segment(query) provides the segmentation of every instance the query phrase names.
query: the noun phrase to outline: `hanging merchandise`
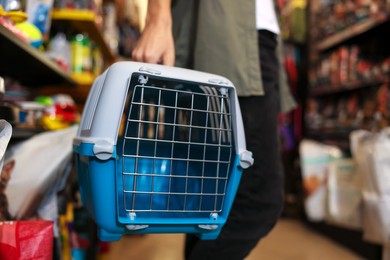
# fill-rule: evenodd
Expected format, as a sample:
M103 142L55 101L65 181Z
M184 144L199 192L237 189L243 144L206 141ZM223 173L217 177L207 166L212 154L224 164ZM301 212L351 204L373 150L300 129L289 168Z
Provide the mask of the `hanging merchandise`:
M296 147L297 143L301 140L301 131L302 133L301 126L302 125L301 114L302 113L300 104L296 108L288 113L280 114L279 117L279 121L282 133L282 137L284 137L287 142L287 147L284 147L288 150ZM297 47L292 44L284 44L284 66L288 76L290 88L292 93L295 97L299 96L299 68L301 65L301 52Z
M301 43L305 43L306 39L307 27L306 25L307 21L306 12L307 0L293 0L292 3L291 24L291 38L295 40L296 42Z
M294 41L296 43L300 43L302 44L306 42L307 36L306 38L307 32L307 14L306 16L307 10L307 0L293 0L291 1L278 1L278 5L281 10L281 30L282 38L286 40Z

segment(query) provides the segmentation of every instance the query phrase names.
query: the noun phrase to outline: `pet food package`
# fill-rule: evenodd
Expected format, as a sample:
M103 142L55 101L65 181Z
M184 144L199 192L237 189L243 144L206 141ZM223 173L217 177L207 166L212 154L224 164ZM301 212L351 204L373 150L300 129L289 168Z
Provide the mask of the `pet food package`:
M331 223L340 226L357 230L361 230L362 226L362 217L363 203L361 185L362 187L362 181L360 173L357 170L356 164L354 160L350 158L344 158L329 163L329 168L327 186L328 197L327 204L328 212L326 220Z
M373 133L362 130L358 130L351 133L351 149L357 164L357 169L360 173L362 177L362 195L364 204L363 211L363 238L368 241L381 244L386 244L390 242L390 209L390 133L389 129L385 129L378 133Z
M367 192L363 192L364 207L363 216L363 239L373 243L381 244L385 244L390 242L390 197L380 197L376 194Z
M5 260L13 260L17 259L22 260L30 260L34 259L45 260L53 260L53 223L50 221L44 221L40 220L36 221L8 221L0 222L0 259Z
M327 181L329 169L329 163L334 160L343 156L341 150L336 147L327 145L311 140L302 140L299 148L304 190L305 190L305 198L304 205L307 217L312 221L321 221L325 220L327 209Z

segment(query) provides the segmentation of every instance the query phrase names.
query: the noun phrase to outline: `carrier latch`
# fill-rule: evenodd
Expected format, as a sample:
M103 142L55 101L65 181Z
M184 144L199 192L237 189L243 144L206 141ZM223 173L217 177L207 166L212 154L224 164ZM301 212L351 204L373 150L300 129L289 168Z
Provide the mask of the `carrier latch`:
M114 152L114 145L110 142L106 140L98 140L97 142L96 140L94 147L93 146L93 151L96 157L101 160L105 160L110 159Z

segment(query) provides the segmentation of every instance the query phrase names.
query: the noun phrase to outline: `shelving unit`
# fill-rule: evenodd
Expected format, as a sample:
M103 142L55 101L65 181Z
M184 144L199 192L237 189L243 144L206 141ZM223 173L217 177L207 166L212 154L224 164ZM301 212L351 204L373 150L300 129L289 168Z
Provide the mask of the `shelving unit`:
M309 94L312 97L319 97L327 95L332 95L359 89L376 85L380 85L382 84L389 83L390 78L389 77L390 75L380 75L375 78L369 79L358 80L347 82L344 83L339 85L333 86L332 85L326 86L320 86L312 89Z
M365 128L366 124L355 123L355 117L348 117L349 123L341 120L339 115L342 111L345 116L351 116L349 105L357 107L361 115L366 116L365 101L373 102L371 94L377 92L380 87L389 85L390 72L381 65L386 63L378 58L379 51L383 51L383 57L388 57L390 52L386 52L386 48L377 48L373 58L374 62L367 66L377 67L375 72L371 71L366 74L361 73L367 67L357 69L357 61L363 61L368 63L364 54L379 42L384 45L383 36L389 32L389 12L387 3L385 8L380 8L376 14L370 14L361 19L357 17L355 22L348 21L348 25L343 28L342 13L338 13L338 21L332 20L334 28L342 28L337 31L329 28L328 32L335 31L332 35L324 37L320 35L326 35L325 31L319 31L324 25L328 26L327 21L335 18L337 14L327 13L323 10L335 10L334 5L328 9L321 10L320 1L314 0L309 7L309 18L308 25L312 30L309 37L308 71L310 76L306 96L306 100L308 105L305 109L305 117L313 112L313 107L318 106L317 115L320 115L322 122L317 125L310 125L309 120L305 118L304 138L335 146L341 149L347 156L350 152L350 134L353 130ZM305 219L306 223L312 228L354 251L366 259L381 259L382 253L382 245L371 243L363 239L363 231L345 228L340 225L332 224L326 221L315 222ZM359 54L352 58L351 46L359 48ZM344 73L350 73L352 69L354 74L340 74L342 68ZM346 2L331 2L335 5ZM326 20L320 21L319 15ZM331 112L325 111L332 107ZM338 74L332 74L334 70ZM374 40L380 38L378 42Z
M320 41L315 44L317 51L323 52L348 40L372 29L388 21L388 16L385 12L372 17L366 18L330 36Z
M86 100L96 75L87 73L72 74L64 71L54 61L49 58L42 52L34 48L19 38L4 26L0 25L0 75L11 79L17 81L29 96L41 96L39 95L52 96L58 94L67 94L71 96L75 102L79 111L82 112L84 104ZM93 41L100 51L103 61L103 69L115 61L116 57L107 43L100 27L96 21L97 17L92 11L74 10L54 10L51 15L51 28L54 32L59 28L64 28L72 32L83 33L87 34L90 40ZM13 128L13 133L11 141L16 143L27 139L46 130L38 126L29 128L30 126L15 125ZM88 255L96 256L96 245L93 240L88 249ZM84 227L94 227L91 222ZM72 181L71 185L75 185Z
M67 10L53 10L51 15L52 19L52 28L71 28L78 32L87 34L98 46L103 56L104 62L108 65L114 62L116 58L106 41L96 21L96 16L94 12L87 10ZM88 95L91 86L96 76L88 72L81 74L73 74L69 76L76 83L72 88L68 88L61 86L42 86L37 90L37 94L42 95L53 95L57 93L63 93L68 94L73 97L78 106L80 112Z
M81 32L86 32L91 38L99 47L103 55L105 60L111 63L115 60L115 57L108 45L101 32L101 28L99 28L96 22L96 15L92 11L84 10L52 10L52 26L60 26L62 25L67 28L73 28Z
M63 71L52 61L39 51L17 37L4 26L0 25L0 75L7 76L17 79L22 84L27 86L58 85L66 85L75 86L76 82L70 75Z

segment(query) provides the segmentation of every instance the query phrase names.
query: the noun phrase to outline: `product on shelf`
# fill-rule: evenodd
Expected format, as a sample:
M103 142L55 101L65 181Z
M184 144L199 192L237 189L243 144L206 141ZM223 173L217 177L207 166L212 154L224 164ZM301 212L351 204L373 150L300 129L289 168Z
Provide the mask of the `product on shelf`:
M63 70L67 72L71 72L71 49L70 44L67 39L65 34L61 32L59 32L50 40L46 53L46 55L56 62L58 66L60 66Z
M71 38L70 41L72 60L72 73L90 73L91 71L92 64L91 59L91 43L88 37L84 34L80 33Z
M390 57L388 53L384 54L388 56L380 57L376 50L372 49L371 45L367 44L366 46L362 45L352 45L350 46L344 45L330 52L321 55L319 60L313 68L311 73L310 84L312 88L340 88L344 85L349 85L360 81L362 85L367 81L376 81L388 78L390 69Z
M41 118L40 119L41 124L43 128L51 130L55 130L67 128L79 122L79 114L76 106L72 98L69 95L59 94L51 97L45 96L36 97L36 101L45 106L45 109Z
M54 0L54 8L59 9L84 10L82 9L89 10L96 10L96 5L95 1L89 0Z
M40 30L33 24L29 22L25 21L26 22L22 22L15 25L18 28L26 34L28 38L28 41L32 47L39 49L42 46L43 42L42 34Z
M28 15L28 21L32 24L33 24L39 29L42 34L46 36L49 33L51 24L51 18L50 14L52 10L53 2L53 0L27 0L26 3L26 11Z
M386 14L385 10L387 4L386 0L360 0L356 1L350 0L335 0L333 1L321 1L321 3L315 11L313 19L315 19L316 26L312 28L312 33L315 41L320 41L325 38L343 30L348 30L348 27L353 25L365 19L372 18L376 18L382 14Z
M26 20L28 16L22 9L22 5L20 1L18 0L1 0L0 3L0 17L3 16L10 20L13 23L17 23L22 22Z
M381 85L373 88L362 89L358 91L337 97L332 96L308 100L305 115L305 124L308 129L313 130L331 130L336 132L339 131L349 131L357 129L364 129L372 131L379 130L389 126L390 124L390 119L389 86L388 82Z

